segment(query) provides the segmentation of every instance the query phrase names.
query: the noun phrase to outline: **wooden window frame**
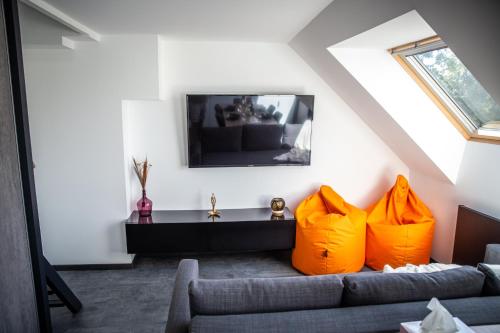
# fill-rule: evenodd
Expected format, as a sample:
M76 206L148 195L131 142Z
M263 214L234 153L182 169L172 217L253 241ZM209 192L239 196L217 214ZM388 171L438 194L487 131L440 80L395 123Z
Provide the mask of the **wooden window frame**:
M413 66L408 61L402 52L416 48L441 42L443 40L438 36L433 36L428 38L398 46L388 50L394 58L432 101L466 140L471 141L500 144L500 137L481 135L473 132L471 133L462 122L448 106L448 105L435 91L431 86Z

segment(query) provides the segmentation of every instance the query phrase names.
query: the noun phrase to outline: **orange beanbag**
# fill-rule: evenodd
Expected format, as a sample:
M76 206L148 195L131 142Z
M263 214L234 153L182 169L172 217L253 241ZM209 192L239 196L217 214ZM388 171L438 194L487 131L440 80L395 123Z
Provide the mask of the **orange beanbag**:
M393 267L401 267L408 263L417 265L429 263L435 222L432 213L418 197L410 187L405 177L399 175L395 184L391 190L368 210L366 244L366 265L377 270L381 270L387 264Z
M357 272L364 266L365 255L366 213L347 203L328 186L321 186L320 191L305 199L298 207L295 214L297 222L296 227L296 243L292 255L292 265L302 273L310 275Z

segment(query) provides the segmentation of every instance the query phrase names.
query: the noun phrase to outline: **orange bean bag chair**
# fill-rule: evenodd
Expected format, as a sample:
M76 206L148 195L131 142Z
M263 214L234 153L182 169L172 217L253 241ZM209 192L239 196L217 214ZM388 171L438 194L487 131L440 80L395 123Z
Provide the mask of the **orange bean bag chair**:
M405 177L399 175L394 186L383 198L368 209L366 244L366 265L376 270L381 270L387 264L393 267L401 267L408 263L417 265L429 263L435 222L431 212L410 187Z
M346 202L328 186L321 186L320 191L305 199L296 210L296 243L292 255L292 263L295 268L305 274L311 275L358 272L364 266L365 256L366 212L351 205Z

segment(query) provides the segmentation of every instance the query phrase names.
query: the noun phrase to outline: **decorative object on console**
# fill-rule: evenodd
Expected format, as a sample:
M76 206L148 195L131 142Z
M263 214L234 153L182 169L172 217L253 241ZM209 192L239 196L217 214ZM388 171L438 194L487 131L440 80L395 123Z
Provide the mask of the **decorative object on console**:
M138 223L139 224L151 224L153 223L153 219L151 215L147 216L140 216L139 214Z
M139 162L133 157L133 164L134 170L140 182L142 189L142 197L138 200L137 205L138 212L141 217L146 217L151 216L152 207L153 203L146 195L146 184L149 171L151 166L148 162L147 157L144 162Z
M273 198L270 203L272 211L272 215L276 217L280 217L283 216L284 213L285 203L284 199L280 198Z
M152 208L152 202L146 195L146 190L142 189L142 195L141 199L138 200L137 205L138 210L141 217L146 217L151 216Z
M214 194L215 193L212 193L211 197L211 201L212 209L208 212L208 216L210 219L211 217L214 222L216 220L214 219L220 217L220 211L219 213L215 207L216 203L216 198Z

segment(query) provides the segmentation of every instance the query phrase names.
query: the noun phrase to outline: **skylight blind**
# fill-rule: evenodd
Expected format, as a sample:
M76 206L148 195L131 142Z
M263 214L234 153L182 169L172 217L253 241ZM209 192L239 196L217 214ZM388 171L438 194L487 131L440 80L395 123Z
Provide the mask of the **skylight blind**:
M408 55L419 53L427 51L431 49L435 49L441 47L446 47L446 45L439 36L434 36L425 39L413 42L396 47L388 50L391 54Z

